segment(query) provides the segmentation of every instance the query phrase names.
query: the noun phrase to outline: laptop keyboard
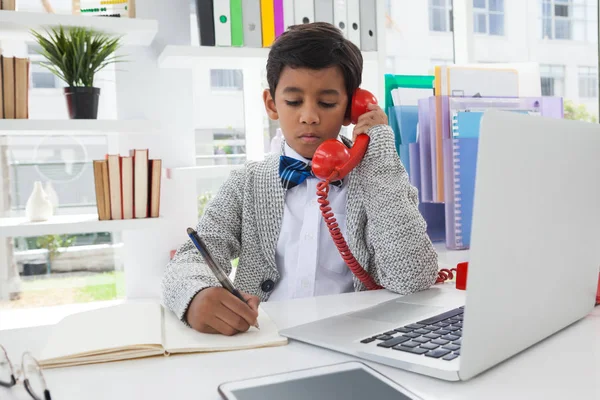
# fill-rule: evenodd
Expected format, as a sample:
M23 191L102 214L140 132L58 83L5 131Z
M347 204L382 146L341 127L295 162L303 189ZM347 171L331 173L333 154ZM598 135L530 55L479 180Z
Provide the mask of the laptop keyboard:
M375 335L361 340L361 343L367 344L375 341L378 347L386 348L434 358L440 358L443 360L450 361L460 356L460 352L462 337L462 330L464 307L460 307L424 320Z

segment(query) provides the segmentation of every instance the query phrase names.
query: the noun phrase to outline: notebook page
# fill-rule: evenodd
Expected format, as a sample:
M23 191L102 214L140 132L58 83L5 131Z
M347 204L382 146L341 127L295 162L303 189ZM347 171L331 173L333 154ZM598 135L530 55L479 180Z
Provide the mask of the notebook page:
M142 302L138 303L127 303L71 315L66 317L54 326L45 347L42 351L40 361L82 354L92 354L110 349L125 348L138 345L161 345L161 306L157 303Z
M282 345L287 343L287 339L278 334L278 330L276 326L263 309L259 307L259 313L258 322L261 330L252 327L246 332L235 335L230 337L218 334L206 334L198 332L184 325L173 313L164 308L164 320L165 338L164 347L169 353L184 352L221 351Z

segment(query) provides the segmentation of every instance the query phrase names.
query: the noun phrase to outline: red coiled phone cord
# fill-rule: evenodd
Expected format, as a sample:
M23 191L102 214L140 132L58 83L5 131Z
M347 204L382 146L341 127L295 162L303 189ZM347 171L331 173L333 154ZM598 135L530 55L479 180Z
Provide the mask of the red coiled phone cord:
M340 254L347 265L353 273L365 286L369 290L373 290L382 289L383 287L377 284L369 274L360 265L353 255L346 242L338 225L328 201L329 181L322 181L317 184L317 192L321 213L328 228L331 236ZM442 269L438 272L438 276L435 283L441 283L453 279L456 268L450 269Z
M371 276L360 265L353 255L348 246L337 223L327 198L329 190L329 181L322 181L317 184L317 195L319 196L318 200L323 217L333 240L340 254L347 265L353 273L365 286L369 290L375 290L384 288L375 282Z

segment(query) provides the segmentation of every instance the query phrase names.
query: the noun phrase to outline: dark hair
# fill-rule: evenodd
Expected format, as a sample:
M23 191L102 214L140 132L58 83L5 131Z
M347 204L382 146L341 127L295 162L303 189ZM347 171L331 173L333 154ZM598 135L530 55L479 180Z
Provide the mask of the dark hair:
M275 90L279 81L280 75L284 67L288 66L292 68L307 68L317 70L337 65L342 70L350 105L350 99L355 89L359 87L362 79L363 57L358 47L349 40L345 38L340 30L331 24L323 22L293 25L274 42L268 56L266 71L271 96L275 99Z

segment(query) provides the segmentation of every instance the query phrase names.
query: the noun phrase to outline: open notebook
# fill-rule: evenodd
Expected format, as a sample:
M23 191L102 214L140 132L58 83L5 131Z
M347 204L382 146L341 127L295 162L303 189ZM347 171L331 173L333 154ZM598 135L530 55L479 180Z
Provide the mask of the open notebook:
M184 325L174 314L156 302L135 302L69 315L54 326L39 360L42 367L47 368L62 367L122 360L178 353L209 352L223 351L275 346L287 344L287 339L279 335L277 328L263 309L259 307L259 315L258 319L260 330L252 327L246 332L229 337L221 335L200 333Z

